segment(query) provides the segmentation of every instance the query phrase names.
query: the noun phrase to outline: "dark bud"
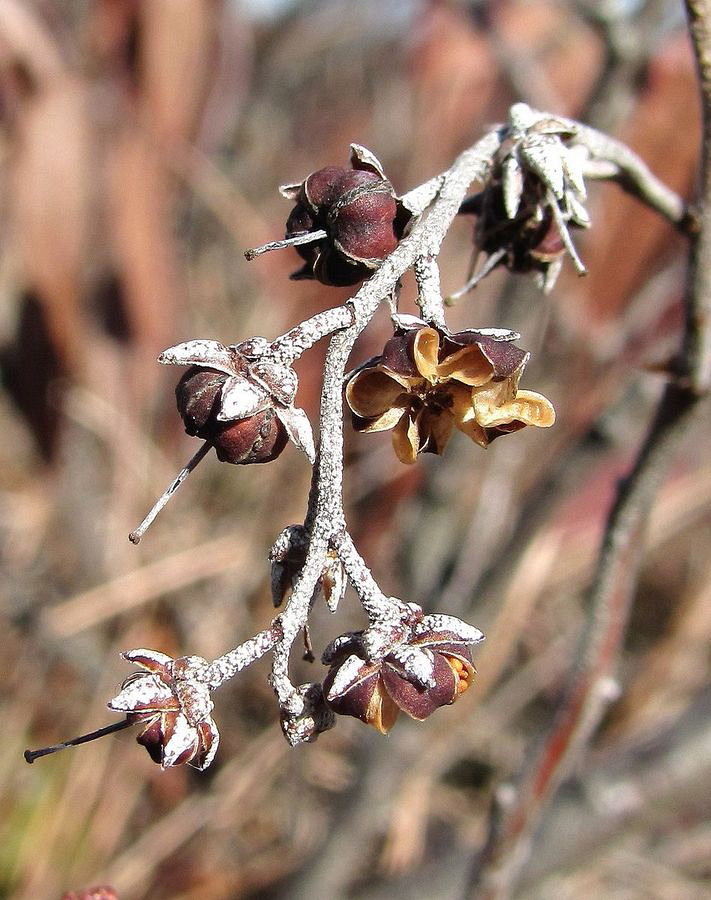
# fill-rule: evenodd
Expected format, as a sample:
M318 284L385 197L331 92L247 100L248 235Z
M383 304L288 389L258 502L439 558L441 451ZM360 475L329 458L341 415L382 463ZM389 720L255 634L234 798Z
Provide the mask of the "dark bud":
M303 183L282 187L282 195L297 202L286 221L285 239L246 252L249 260L265 251L293 245L305 263L302 268L291 275L292 279L315 279L327 285L347 286L355 284L371 275L396 247L411 221L412 215L397 198L390 182L385 178L380 164L370 151L352 144L351 167L328 166L309 175Z
M186 433L192 436L203 436L202 432L213 417L218 396L227 376L223 373L193 366L184 373L177 385L175 391L176 395L177 407L185 426Z
M270 407L247 418L228 423L219 423L209 429L209 436L201 434L213 443L219 460L235 464L268 463L280 455L288 442L288 434L273 408Z
M265 463L273 460L282 452L288 442L287 432L272 405L246 418L227 422L218 420L217 415L220 408L220 392L228 376L214 370L193 366L182 376L176 388L176 398L178 410L184 422L186 433L209 441L214 447L219 460L235 464Z

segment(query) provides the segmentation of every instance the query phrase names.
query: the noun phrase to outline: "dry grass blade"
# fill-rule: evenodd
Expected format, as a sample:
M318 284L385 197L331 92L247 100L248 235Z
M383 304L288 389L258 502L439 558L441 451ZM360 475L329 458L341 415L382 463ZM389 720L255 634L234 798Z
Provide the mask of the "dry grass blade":
M250 557L249 544L242 532L232 533L171 555L116 578L110 582L84 592L43 612L40 623L55 637L67 637L86 630L166 594L234 569L242 569Z

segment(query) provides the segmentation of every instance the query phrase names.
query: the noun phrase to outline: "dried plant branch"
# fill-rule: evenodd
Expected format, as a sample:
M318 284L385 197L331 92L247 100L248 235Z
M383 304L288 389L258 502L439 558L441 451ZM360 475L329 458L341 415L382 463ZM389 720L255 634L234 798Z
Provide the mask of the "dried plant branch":
M487 844L471 875L470 889L477 898L502 898L510 895L530 854L532 835L546 805L595 731L610 700L616 698L615 670L626 629L642 551L642 542L648 515L664 471L687 433L687 429L708 389L711 348L709 341L708 308L710 293L709 257L711 194L710 161L711 153L711 80L711 47L708 4L688 3L692 34L701 72L704 113L703 180L699 207L703 210L697 229L691 229L691 264L685 297L686 327L673 381L667 385L629 476L622 482L608 520L589 599L589 618L580 643L577 665L568 682L561 705L552 727L515 787L502 790L495 803ZM679 224L689 220L675 199L635 184L635 192L651 206ZM639 176L644 185L644 171L636 164L625 164L622 182L629 188ZM622 163L627 150L616 160Z
M527 425L549 427L556 419L552 404L540 394L518 388L529 354L515 346L518 334L499 328L448 330L437 259L444 239L457 214L471 212L479 216L477 243L490 260L477 277L500 263L515 271L532 271L546 291L552 287L566 253L580 274L586 272L569 232L591 226L585 206L585 175L614 178L675 224L686 222L685 204L655 178L639 158L622 145L592 129L516 103L507 120L458 157L449 170L398 198L375 155L359 144L351 144L350 168L328 167L308 176L302 184L282 186L281 193L296 204L287 222L285 238L246 252L247 260L286 246L295 247L305 263L292 277L342 285L365 282L345 304L320 312L273 340L255 336L232 345L201 339L181 343L161 353L161 363L188 367L175 392L187 432L206 442L130 538L136 543L185 477L213 447L219 460L239 465L270 462L292 441L314 467L304 523L285 527L271 549L273 598L280 610L267 628L212 662L197 656L173 658L152 649L130 650L123 656L142 670L129 678L108 706L142 728L138 739L164 768L187 762L202 770L211 764L219 742L210 693L263 655L272 654L270 682L278 700L283 734L291 745L312 740L335 723L335 713L356 716L386 733L401 711L422 720L469 688L474 672L470 647L483 639L479 630L447 614L426 615L419 605L387 595L379 586L349 535L343 501L343 389L357 431L393 430L393 448L402 462L413 463L422 451L442 453L455 426L481 446ZM582 666L586 679L578 690L563 743L573 750L594 718L592 701L612 664L624 624L642 520L636 511L651 503L657 469L649 461L666 453L666 437L688 407L677 398L651 436L638 475L632 476L615 512L595 600L601 611L591 625ZM294 684L289 673L293 646L303 631L308 649L308 616L319 593L333 612L350 582L368 618L367 628L335 637L321 658L330 669L323 683ZM328 339L320 403L318 444L304 411L295 406L298 381L291 364L321 339ZM390 304L394 333L380 355L345 375L354 345L382 302ZM412 268L421 318L397 313L401 279ZM538 803L560 770L554 758L533 794ZM484 185L480 194L465 198L473 181Z

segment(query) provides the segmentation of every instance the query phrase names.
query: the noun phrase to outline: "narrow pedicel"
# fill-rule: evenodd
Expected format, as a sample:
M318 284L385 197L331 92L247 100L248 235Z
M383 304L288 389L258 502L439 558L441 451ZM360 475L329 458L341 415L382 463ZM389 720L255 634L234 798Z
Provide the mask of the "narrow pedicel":
M160 511L165 507L172 496L191 472L201 461L213 445L207 440L202 446L181 470L173 481L155 503L138 527L129 534L129 540L134 544L138 544Z
M95 740L99 738L126 728L135 724L127 719L124 719L96 730L60 743L39 749L35 750L25 750L23 755L27 763L31 764L37 759L51 754L67 748Z
M258 247L249 249L244 252L245 258L249 261L267 252L293 246L298 246L322 240L328 237L328 233L324 230L321 229L296 235L282 240L272 241Z

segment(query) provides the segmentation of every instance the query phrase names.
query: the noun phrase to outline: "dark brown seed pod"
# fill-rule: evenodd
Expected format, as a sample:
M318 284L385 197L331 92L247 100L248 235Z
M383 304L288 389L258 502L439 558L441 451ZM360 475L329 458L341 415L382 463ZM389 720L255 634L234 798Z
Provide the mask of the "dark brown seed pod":
M229 423L214 423L205 434L199 435L211 441L214 446L219 460L240 465L270 462L279 456L288 442L288 433L273 408L268 408L247 418Z
M412 215L396 196L391 183L385 178L381 165L373 154L358 145L351 145L351 167L329 166L312 173L300 184L287 185L281 189L282 194L296 203L287 220L284 239L246 252L248 260L266 251L294 245L305 264L291 275L292 279L315 279L325 284L343 286L355 284L372 274L395 248L411 222Z
M184 424L186 433L192 436L203 436L202 432L207 427L209 422L214 415L216 401L227 376L223 373L208 369L202 369L194 365L185 372L179 381L175 390L177 407Z

